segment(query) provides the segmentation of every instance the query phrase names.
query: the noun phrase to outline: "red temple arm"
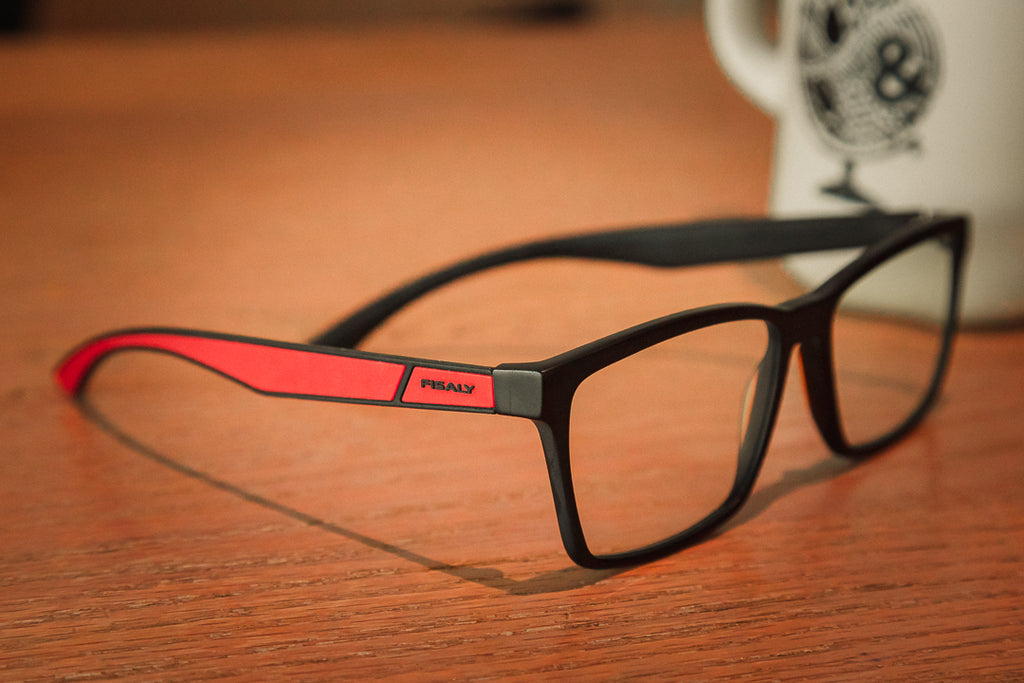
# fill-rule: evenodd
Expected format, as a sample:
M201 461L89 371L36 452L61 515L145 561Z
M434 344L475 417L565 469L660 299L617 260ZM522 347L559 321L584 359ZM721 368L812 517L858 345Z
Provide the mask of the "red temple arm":
M61 387L72 396L80 394L97 364L112 353L128 349L160 351L181 357L218 372L256 391L268 394L328 400L367 402L392 405L447 407L457 409L494 409L493 383L489 368L466 366L285 343L228 335L172 329L152 329L115 332L83 344L66 357L56 370L56 378Z

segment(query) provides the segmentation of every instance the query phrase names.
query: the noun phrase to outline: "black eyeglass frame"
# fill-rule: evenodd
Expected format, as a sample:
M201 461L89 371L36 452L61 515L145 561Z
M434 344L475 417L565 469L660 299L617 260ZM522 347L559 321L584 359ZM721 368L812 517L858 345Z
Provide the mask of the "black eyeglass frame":
M719 304L686 311L638 325L541 362L498 366L494 372L532 373L541 398L532 414L543 444L563 542L567 552L576 563L589 568L613 568L652 561L700 541L738 511L752 491L769 445L794 348L799 346L808 400L815 424L828 447L838 455L856 458L871 456L902 438L919 423L938 397L950 358L958 320L962 263L966 245L966 220L959 218L912 221L909 228L895 232L874 244L817 288L778 305ZM584 380L604 368L663 341L710 326L737 321L762 321L769 331L767 352L760 367L746 435L740 449L738 473L726 500L697 524L657 543L623 553L595 556L587 545L575 499L571 472L570 419L573 395ZM853 284L877 266L912 246L940 237L951 251L951 287L947 323L943 330L935 373L918 406L902 423L884 435L863 444L852 444L845 436L840 421L832 353L832 324L840 299Z
M98 337L73 350L57 368L57 380L72 396L79 396L98 363L117 350L143 349L170 353L220 373L266 395L401 407L495 413L532 419L542 440L562 543L572 561L587 568L613 568L643 563L668 555L701 540L736 512L750 495L769 443L793 350L799 345L812 416L826 444L838 454L850 457L870 456L901 438L922 419L938 395L948 363L957 326L963 264L968 232L966 216L871 213L858 216L799 219L732 219L608 231L528 243L466 260L408 283L350 315L305 345L200 331L163 328L123 330ZM588 548L575 500L570 463L569 424L573 394L583 381L597 371L665 340L709 326L735 321L762 321L769 331L768 349L760 367L736 480L725 502L697 524L655 544L625 552L598 556ZM865 250L816 289L774 306L751 304L717 304L670 315L629 328L545 360L487 367L358 351L354 347L388 318L414 300L461 277L498 266L540 258L588 258L671 268L849 248ZM950 307L935 374L919 406L899 427L867 444L852 444L845 438L839 420L831 353L831 324L840 298L859 278L881 263L920 242L939 238L950 250L952 267ZM264 355L268 363L285 356L360 364L352 369L357 375L369 366L393 365L397 373L393 390L380 396L267 387L197 351L164 343L169 339L195 344L230 345ZM459 403L460 383L455 394L426 399L415 392L417 380L430 392L429 379L418 379L431 371L454 379L473 378L493 389L493 401L482 404Z

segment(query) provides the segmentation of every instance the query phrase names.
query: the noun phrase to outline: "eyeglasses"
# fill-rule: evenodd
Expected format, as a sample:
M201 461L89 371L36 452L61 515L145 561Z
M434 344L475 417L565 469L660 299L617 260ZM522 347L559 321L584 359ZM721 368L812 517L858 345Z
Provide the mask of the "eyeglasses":
M306 344L173 328L128 329L102 335L74 349L55 370L58 382L71 396L79 396L97 365L113 353L131 349L157 351L186 359L266 395L397 407L492 413L532 419L541 437L562 540L570 559L587 568L634 565L672 553L708 535L738 510L752 490L773 429L791 356L799 349L812 416L826 444L837 454L863 458L899 440L920 421L936 398L949 358L956 326L962 264L967 236L967 218L873 213L861 216L795 220L741 219L619 230L540 241L485 254L415 280L361 309ZM779 305L723 304L693 309L643 323L545 360L488 367L353 350L371 330L411 301L454 280L490 268L532 259L569 257L673 267L857 248L862 251L821 285Z

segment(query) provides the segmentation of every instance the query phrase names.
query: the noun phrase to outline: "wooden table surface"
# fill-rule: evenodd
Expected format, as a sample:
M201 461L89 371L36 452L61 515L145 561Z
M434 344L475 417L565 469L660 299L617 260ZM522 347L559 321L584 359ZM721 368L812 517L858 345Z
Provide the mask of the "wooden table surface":
M561 549L539 441L528 420L265 399L171 359L128 353L98 373L87 414L57 392L49 371L72 344L111 327L176 325L300 341L395 283L463 256L527 238L623 224L765 211L772 127L718 74L695 16L553 27L481 26L23 39L0 44L0 341L0 679L498 679L519 675L540 679L666 678L1019 680L1024 674L1024 330L963 334L941 404L919 431L882 455L856 468L829 454L813 427L795 374L754 499L724 533L668 559L616 573L574 567ZM723 266L668 274L636 268L553 262L481 276L421 302L369 339L368 349L486 363L544 357L636 322L705 302L775 299L771 266Z

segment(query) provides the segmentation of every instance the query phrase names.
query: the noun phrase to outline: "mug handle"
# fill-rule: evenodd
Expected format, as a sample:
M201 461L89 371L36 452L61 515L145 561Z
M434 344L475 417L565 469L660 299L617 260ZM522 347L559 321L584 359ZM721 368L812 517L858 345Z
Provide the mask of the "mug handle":
M756 105L773 116L782 110L785 94L784 67L781 54L775 42L771 40L767 32L762 11L764 0L705 0L704 7L705 24L714 53L720 65L736 86Z

